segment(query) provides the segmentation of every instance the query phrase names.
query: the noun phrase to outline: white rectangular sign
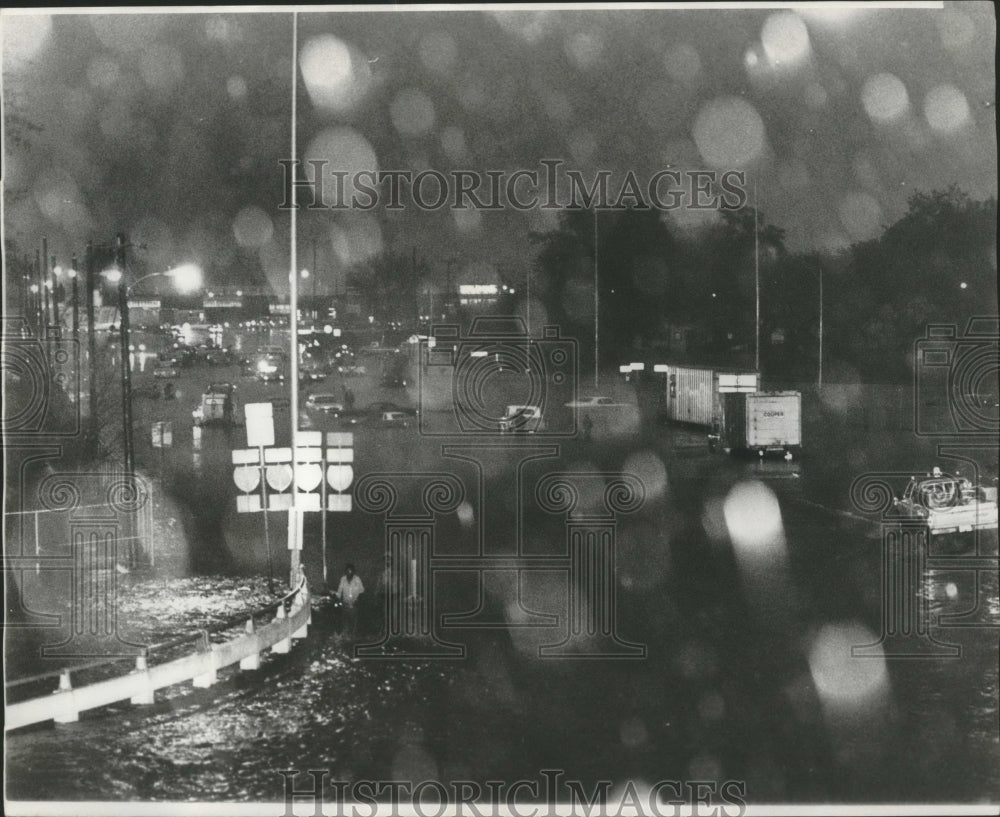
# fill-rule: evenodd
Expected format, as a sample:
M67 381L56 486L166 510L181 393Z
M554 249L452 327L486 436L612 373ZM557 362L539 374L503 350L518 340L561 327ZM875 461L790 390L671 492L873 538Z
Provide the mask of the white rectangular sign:
M273 405L268 401L267 403L249 403L245 405L245 411L247 435L247 443L249 447L265 447L274 445Z

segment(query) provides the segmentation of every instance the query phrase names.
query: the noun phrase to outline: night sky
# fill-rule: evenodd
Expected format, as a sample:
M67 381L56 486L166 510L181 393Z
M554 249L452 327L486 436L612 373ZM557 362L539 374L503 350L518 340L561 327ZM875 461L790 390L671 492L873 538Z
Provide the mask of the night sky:
M559 159L588 175L600 168L647 178L660 169L743 169L757 182L760 207L769 222L785 229L791 250L837 249L874 236L902 215L910 194L956 185L978 199L996 196L994 19L991 3L948 3L943 10L730 10L299 13L299 158L325 158L342 169L537 170L541 159ZM20 252L33 252L43 234L59 258L81 253L88 237L104 243L118 230L147 247L139 262L152 271L195 260L219 283L244 281L247 259L256 254L273 286L285 290L290 214L277 208L282 199L282 160L290 156L292 15L283 9L274 13L5 16L3 45L5 232ZM417 252L443 283L447 260L455 257L460 280L492 280L496 270L516 278L532 261L529 232L555 227L555 211L419 212L412 206L400 212L300 213L299 266L313 266L313 246L324 286L377 251ZM681 210L663 216L680 229L695 230L718 214Z

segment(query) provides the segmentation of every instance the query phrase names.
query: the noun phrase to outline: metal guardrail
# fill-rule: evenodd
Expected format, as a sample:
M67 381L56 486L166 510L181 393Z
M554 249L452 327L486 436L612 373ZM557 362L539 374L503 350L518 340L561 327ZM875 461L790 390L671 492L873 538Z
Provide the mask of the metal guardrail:
M216 682L218 670L239 662L241 670L259 669L261 652L269 648L276 653L290 652L293 639L305 639L311 619L311 599L304 576L299 585L283 598L234 621L245 621L245 635L217 644L210 644L209 633L231 629L238 624L228 623L202 629L149 647L134 659L135 667L131 672L75 688L72 684L72 673L118 664L130 659L107 659L13 680L5 684L5 690L55 677L59 679L58 689L49 694L5 705L5 731L50 720L60 723L76 722L81 712L129 699L135 705L153 704L156 690L191 680L195 687L210 687ZM201 642L194 652L155 666L149 666L149 654L178 646L193 640ZM271 621L258 629L255 618L273 609L276 614Z

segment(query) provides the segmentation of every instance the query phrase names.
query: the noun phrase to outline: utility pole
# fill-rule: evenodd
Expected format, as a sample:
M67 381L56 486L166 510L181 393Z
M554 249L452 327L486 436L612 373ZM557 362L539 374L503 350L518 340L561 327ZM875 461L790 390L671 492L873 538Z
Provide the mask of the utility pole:
M85 290L88 333L88 402L90 433L95 447L98 440L98 426L96 406L96 338L94 298L95 290L95 262L92 242L88 241L86 248L85 261Z
M79 339L79 290L78 283L79 273L77 267L77 257L74 253L71 258L71 268L69 273L72 279L72 330L74 343L78 343Z
M56 256L52 255L50 260L52 295L52 320L54 325L59 326L58 299L58 283L56 269L57 269Z
M42 241L40 282L44 297L43 326L48 327L50 324L50 298L54 300L54 291L50 292L47 285L48 269L48 251L47 238L43 237Z
M36 248L33 272L34 278L34 284L37 289L34 306L34 317L36 324L37 334L40 338L44 331L46 321L45 316L45 287L41 269L40 251Z
M132 423L132 411L131 366L129 348L129 323L128 288L126 270L126 245L124 233L116 236L114 250L116 264L121 273L118 284L118 293L120 317L120 354L121 358L124 459L125 472L128 477L134 470L134 457Z

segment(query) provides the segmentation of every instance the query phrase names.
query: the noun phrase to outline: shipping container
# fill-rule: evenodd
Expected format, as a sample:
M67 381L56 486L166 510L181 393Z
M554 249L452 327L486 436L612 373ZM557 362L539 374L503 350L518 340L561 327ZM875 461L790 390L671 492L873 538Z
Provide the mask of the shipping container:
M684 366L666 365L662 371L666 373L665 418L672 421L693 424L711 428L716 426L722 415L722 395L729 393L744 393L757 391L759 382L758 372Z
M802 443L801 422L801 393L794 391L734 393L724 394L722 401L722 412L714 434L710 436L710 441L715 442L726 451L779 452L790 454L800 448Z

